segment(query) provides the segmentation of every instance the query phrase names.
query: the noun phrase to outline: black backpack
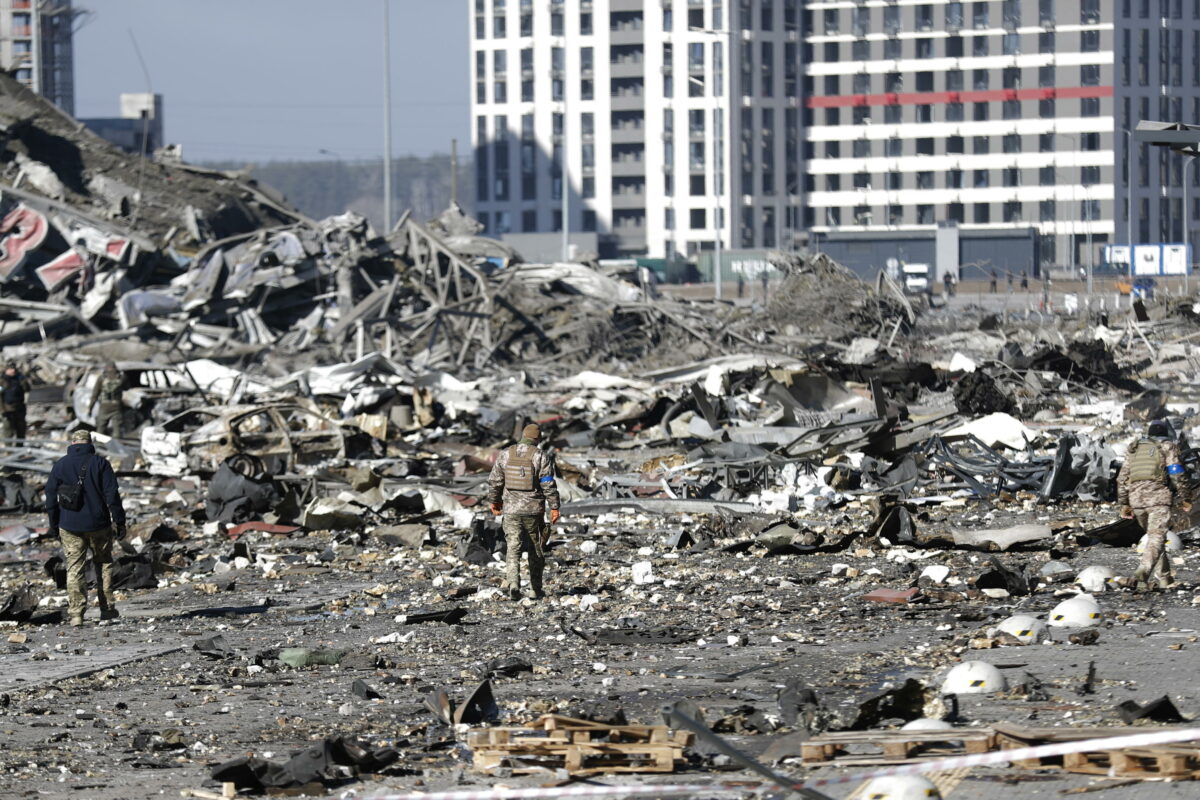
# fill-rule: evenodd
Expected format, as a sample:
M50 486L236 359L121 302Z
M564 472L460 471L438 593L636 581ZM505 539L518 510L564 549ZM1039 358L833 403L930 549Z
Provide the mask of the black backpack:
M59 505L66 510L77 512L83 508L84 502L84 481L90 463L85 463L80 470L78 481L76 484L61 485L57 491Z

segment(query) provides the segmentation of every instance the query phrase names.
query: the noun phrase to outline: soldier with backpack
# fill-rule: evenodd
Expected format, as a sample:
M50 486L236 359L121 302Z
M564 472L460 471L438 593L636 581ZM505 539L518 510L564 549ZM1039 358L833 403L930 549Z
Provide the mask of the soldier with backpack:
M539 449L540 427L531 423L523 428L521 441L501 452L489 476L489 500L492 514L504 516L502 526L506 539L506 573L505 588L510 599L520 599L520 561L522 550L528 552L530 588L532 599L543 598L544 547L549 537L544 518L545 508L549 505L551 525L558 521L560 499L554 476L554 460L552 455Z
M1160 588L1168 588L1174 584L1169 554L1166 550L1166 538L1173 503L1179 501L1185 511L1190 511L1192 505L1183 497L1185 471L1177 445L1170 439L1170 425L1164 420L1155 420L1149 424L1146 438L1139 439L1130 449L1118 476L1118 498L1123 518L1136 519L1146 532L1147 536L1140 564L1132 577L1137 589L1144 592L1154 583Z

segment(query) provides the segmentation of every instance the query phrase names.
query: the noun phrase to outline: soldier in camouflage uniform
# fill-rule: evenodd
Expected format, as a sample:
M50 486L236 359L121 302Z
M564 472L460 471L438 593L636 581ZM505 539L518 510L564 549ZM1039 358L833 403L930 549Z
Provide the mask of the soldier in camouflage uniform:
M1174 584L1169 555L1166 550L1166 534L1169 526L1173 502L1180 501L1185 511L1190 511L1191 504L1184 499L1184 470L1178 448L1170 439L1170 428L1164 420L1150 422L1147 436L1131 447L1118 476L1118 497L1122 518L1136 518L1147 534L1145 548L1133 579L1139 591L1147 589L1152 581L1164 589Z
M96 430L117 439L122 436L123 418L123 405L122 396L124 388L124 378L114 363L109 362L97 380L93 397L95 408Z
M548 538L549 529L544 522L545 507L549 505L551 525L558 521L560 500L554 476L554 456L537 449L541 429L536 425L526 425L518 444L501 452L489 476L489 500L492 514L504 516L502 526L506 539L506 578L504 586L510 599L520 599L520 557L523 549L528 553L530 588L534 599L543 597L544 548Z

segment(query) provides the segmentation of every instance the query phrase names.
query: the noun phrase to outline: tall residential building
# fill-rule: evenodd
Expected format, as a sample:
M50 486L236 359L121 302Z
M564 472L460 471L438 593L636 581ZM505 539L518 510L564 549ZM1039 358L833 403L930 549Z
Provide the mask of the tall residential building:
M1042 264L1075 265L1100 264L1103 244L1127 242L1128 136L1139 119L1200 120L1200 3L1177 0L1003 0L999 2L901 2L805 2L806 206L803 225L815 234L934 230L938 223L952 220L962 231L1036 228ZM1133 236L1136 242L1180 242L1183 236L1182 158L1143 146L1134 151ZM1198 203L1191 210L1192 228L1200 211Z
M52 102L69 114L74 114L73 31L78 10L73 8L70 0L0 0L0 66L12 72L17 79Z
M800 213L800 2L761 0L468 0L471 13L472 107L477 213L490 233L561 231L562 164L565 156L570 230L599 232L602 255L669 255L721 248L780 247L796 227Z
M609 254L663 254L725 248L787 247L800 238L854 265L878 265L888 256L931 262L951 244L961 264L1101 265L1105 244L1177 242L1184 240L1184 159L1165 150L1132 145L1129 133L1141 118L1200 123L1200 0L989 0L985 2L870 0L470 0L478 208L492 233L559 229L559 162L566 153L571 230L598 230ZM1200 181L1192 165L1187 228L1195 242L1200 214Z

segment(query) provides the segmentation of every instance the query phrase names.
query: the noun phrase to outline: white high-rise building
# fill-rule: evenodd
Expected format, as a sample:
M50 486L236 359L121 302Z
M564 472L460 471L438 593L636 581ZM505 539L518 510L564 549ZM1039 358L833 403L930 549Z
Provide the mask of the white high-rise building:
M690 255L716 248L767 248L787 246L801 218L800 3L779 0L468 0L471 13L472 109L476 179L476 213L492 235L562 231L562 164L565 156L570 231L596 231L602 257Z
M80 10L72 7L71 0L0 0L0 67L10 71L22 83L47 98L69 114L74 114L73 48L73 29Z

